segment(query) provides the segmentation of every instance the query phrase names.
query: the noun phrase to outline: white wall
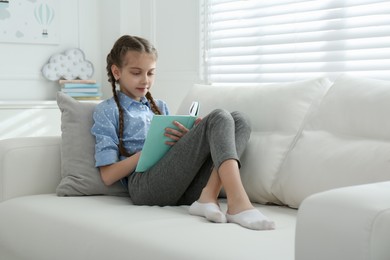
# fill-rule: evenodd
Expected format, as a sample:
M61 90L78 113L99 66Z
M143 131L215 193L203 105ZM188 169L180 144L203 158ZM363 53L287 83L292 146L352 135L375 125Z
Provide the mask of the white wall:
M61 30L60 37L61 45L47 45L31 44L9 43L0 43L0 99L4 100L21 99L19 100L34 99L52 99L56 90L55 84L44 82L40 72L42 66L51 54L67 48L77 46L78 40L78 21L75 10L79 9L77 0L69 0L66 4L60 6L62 20L60 30ZM65 17L69 19L65 22Z
M79 47L86 53L86 58L94 64L95 72L93 77L102 84L104 94L106 98L111 96L111 90L107 80L105 68L105 59L115 40L122 34L128 34L139 35L147 38L153 42L159 51L158 67L155 85L152 90L154 97L164 99L170 107L172 112L176 111L181 99L192 84L199 82L198 50L199 42L199 5L198 1L188 0L109 0L69 0L60 2L60 19L61 36L59 45L1 43L0 37L0 100L54 100L59 87L58 83L48 81L43 78L40 71L51 55L61 52L69 48Z
M156 98L160 98L166 101L172 112L176 111L182 98L191 86L195 83L199 83L199 2L192 0L170 0L156 1L149 1L152 6L143 5L142 13L145 14L147 9L153 14L150 14L152 24L150 26L151 35L144 35L153 41L159 53L159 58L157 68L156 83L151 91ZM142 31L147 31L148 28L142 28Z

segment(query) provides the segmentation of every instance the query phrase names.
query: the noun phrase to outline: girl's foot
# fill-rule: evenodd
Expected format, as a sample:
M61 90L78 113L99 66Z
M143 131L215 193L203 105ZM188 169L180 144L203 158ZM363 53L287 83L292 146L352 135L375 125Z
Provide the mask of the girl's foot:
M228 223L229 222L238 224L246 228L256 230L270 230L275 229L275 223L269 219L259 211L256 209L249 209L233 215L228 214L226 215Z
M189 214L204 217L210 221L212 222L221 223L226 223L227 221L225 214L223 213L218 205L214 203L200 203L196 201L190 206L189 210Z

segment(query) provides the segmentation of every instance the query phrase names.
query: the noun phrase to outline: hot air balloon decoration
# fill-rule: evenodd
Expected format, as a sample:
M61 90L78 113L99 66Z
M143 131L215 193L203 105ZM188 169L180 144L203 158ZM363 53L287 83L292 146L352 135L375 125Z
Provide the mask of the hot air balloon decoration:
M39 24L43 27L42 36L43 37L47 37L48 35L48 28L53 20L55 15L54 9L50 6L47 4L41 4L35 8L34 12L35 18Z

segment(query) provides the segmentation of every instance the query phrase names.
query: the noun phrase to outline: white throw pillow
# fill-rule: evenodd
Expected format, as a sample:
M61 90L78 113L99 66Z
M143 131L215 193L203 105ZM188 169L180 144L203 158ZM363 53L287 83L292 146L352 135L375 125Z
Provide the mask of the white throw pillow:
M291 207L298 208L302 201L311 194L335 188L381 181L390 180L390 122L389 118L390 104L390 81L385 81L342 75L337 79L324 98L318 109L311 114L296 144L287 157L281 168L277 179L272 188L273 194L281 201Z
M290 83L266 84L253 86L223 86L195 85L189 92L182 102L178 110L177 114L186 114L192 101L200 101L200 115L204 116L216 108L223 108L231 111L241 111L248 115L251 120L252 132L247 148L241 160L242 166L241 171L243 183L252 202L282 204L272 193L271 188L273 183L285 157L301 129L306 116L311 106L320 100L327 90L331 83L328 79L323 78L309 80Z

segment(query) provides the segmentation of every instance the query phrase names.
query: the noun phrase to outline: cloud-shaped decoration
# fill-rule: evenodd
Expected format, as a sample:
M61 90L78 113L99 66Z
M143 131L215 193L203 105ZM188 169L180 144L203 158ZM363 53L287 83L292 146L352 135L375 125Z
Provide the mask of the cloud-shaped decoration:
M91 78L94 72L93 64L85 59L85 56L82 50L76 48L70 49L60 54L56 54L50 57L49 62L43 66L42 71L43 76L47 79L52 81L56 81L60 79L72 80L73 79L87 79Z

